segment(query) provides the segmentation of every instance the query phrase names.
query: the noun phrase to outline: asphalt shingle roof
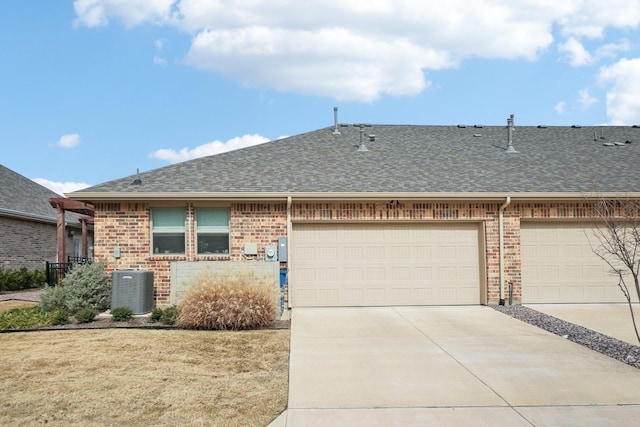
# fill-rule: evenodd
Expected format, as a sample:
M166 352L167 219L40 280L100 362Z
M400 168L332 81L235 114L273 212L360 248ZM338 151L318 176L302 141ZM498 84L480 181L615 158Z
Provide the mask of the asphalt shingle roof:
M640 192L640 127L516 127L513 136L513 146L519 153L506 153L507 139L507 126L442 126L374 125L365 129L367 133L376 135L375 142L365 138L368 152L357 152L360 140L359 129L353 126L339 127L341 135L334 135L331 127L239 150L193 160L142 173L142 185L132 185L135 175L91 187L74 193L73 198L82 198L82 193L259 193L382 193L405 192L432 193L553 193ZM626 144L610 146L602 144L615 142Z
M50 198L60 198L62 196L0 164L0 213L10 214L27 218L34 216L44 220L57 222L57 213L56 209L52 207L49 201ZM68 221L78 222L79 215L69 212L66 216Z

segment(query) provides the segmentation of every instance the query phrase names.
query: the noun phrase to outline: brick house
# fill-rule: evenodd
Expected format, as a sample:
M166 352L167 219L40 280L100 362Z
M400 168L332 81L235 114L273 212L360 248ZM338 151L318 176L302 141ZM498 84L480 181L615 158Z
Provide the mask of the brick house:
M599 199L640 198L640 174L636 168L640 153L640 127L563 127L525 126L514 129L512 117L506 126L476 126L338 125L248 148L180 163L72 193L69 197L95 204L95 258L106 260L109 268L145 268L155 272L155 297L158 304L174 303L181 267L230 262L248 266L269 265L288 269L288 287L284 295L290 307L313 306L495 304L510 299L515 303L558 302L621 302L622 296L603 263L593 255L588 237L596 223L594 208ZM113 257L116 246L121 258Z
M0 243L0 266L8 270L15 270L23 267L29 270L44 270L46 262L58 262L57 248L57 211L51 204L49 199L62 197L41 185L5 167L0 164ZM59 262L66 262L67 256L76 257L81 256L82 225L80 220L83 216L73 213L68 213L63 235L66 243L66 249L63 258ZM92 236L88 236L91 245Z

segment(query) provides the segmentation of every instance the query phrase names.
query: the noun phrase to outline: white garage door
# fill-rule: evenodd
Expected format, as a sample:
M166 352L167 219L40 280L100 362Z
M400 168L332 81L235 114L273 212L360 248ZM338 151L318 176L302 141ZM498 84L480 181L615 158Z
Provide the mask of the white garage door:
M480 273L479 228L477 224L434 224L430 225L414 224L294 224L292 244L293 258L290 286L293 306L377 306L402 305L480 304Z
M522 303L604 303L625 301L624 297L617 285L617 278L609 274L607 265L593 253L589 240L595 245L597 242L593 233L593 225L582 223L544 223L521 223L522 267Z

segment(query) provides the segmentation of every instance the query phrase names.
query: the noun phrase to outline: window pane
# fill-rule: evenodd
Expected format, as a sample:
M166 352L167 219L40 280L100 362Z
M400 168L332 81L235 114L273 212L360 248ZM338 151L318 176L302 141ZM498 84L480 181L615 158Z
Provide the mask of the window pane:
M181 254L185 253L185 237L184 233L154 233L153 237L154 249L154 253L158 254L167 253L177 253Z
M198 254L229 254L229 234L198 233Z
M153 232L153 253L158 254L185 254L185 220L186 212L184 208L155 208L152 210Z
M161 209L152 209L152 218L154 230L158 229L177 228L184 228L185 222L185 209L181 208L161 208Z
M228 229L229 223L229 209L225 208L209 208L207 209L197 209L196 214L197 225L199 229L214 228L221 228Z

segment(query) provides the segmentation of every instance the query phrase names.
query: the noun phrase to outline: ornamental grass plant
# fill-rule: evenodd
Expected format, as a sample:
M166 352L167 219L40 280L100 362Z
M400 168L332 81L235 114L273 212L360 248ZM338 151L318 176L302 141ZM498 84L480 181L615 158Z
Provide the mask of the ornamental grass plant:
M275 321L277 308L278 286L275 278L268 274L259 275L252 271L229 269L221 272L214 272L208 271L196 277L178 308L177 325L184 328L193 329L224 330L239 330L254 329L269 326Z

